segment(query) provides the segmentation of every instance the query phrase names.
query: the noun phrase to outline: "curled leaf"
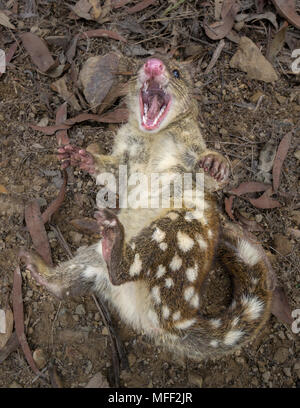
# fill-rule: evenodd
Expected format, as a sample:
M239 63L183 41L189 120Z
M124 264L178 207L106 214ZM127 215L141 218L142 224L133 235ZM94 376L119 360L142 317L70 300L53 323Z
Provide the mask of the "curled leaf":
M279 14L285 18L288 22L297 28L300 29L300 17L298 13L297 15L296 9L296 5L295 0L271 0L275 6Z
M219 40L225 37L231 30L234 24L235 17L241 7L233 0L228 1L226 6L227 8L227 13L223 16L225 13L222 8L222 14L223 20L219 22L216 22L210 25L204 23L204 27L206 35L213 40Z
M243 182L236 188L230 191L229 193L232 194L239 196L244 195L242 194L250 193L266 191L266 190L272 186L269 185L264 183L256 182Z
M127 42L127 40L115 31L100 29L96 29L94 30L90 30L82 33L80 37L81 39L98 37L109 38L123 42Z
M265 191L263 195L256 199L252 198L248 198L249 201L254 207L262 209L271 209L281 207L281 205L278 201L271 198L272 193L273 195L273 191L272 187Z
M29 54L32 60L39 70L44 73L51 69L55 64L55 62L51 55L45 42L37 36L30 32L26 32L28 33L21 34L20 37L22 41L24 47Z
M228 215L231 219L231 220L236 221L232 212L232 207L234 199L234 197L232 194L229 198L225 198L225 210Z
M275 192L278 190L280 182L280 177L283 161L284 161L289 149L291 142L292 135L292 131L291 131L284 136L279 145L278 148L275 158L273 166L273 188Z

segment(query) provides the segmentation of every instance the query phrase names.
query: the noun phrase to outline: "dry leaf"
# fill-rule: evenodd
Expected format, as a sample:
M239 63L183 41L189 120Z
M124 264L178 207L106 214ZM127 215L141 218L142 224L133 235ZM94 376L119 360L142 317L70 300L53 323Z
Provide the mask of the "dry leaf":
M0 351L0 364L2 364L9 355L19 347L19 341L16 332L14 331L11 335L6 344Z
M108 112L100 116L100 118L101 122L106 123L124 123L128 121L129 113L128 109L124 108L119 108L112 111Z
M51 218L52 215L59 209L63 202L64 201L67 184L68 179L66 170L63 170L63 183L57 197L47 208L43 213L42 215L42 219L44 223L49 222Z
M222 8L222 16L223 20L220 22L216 22L210 25L204 24L204 28L207 36L213 40L218 40L224 38L231 30L234 24L235 17L239 10L240 10L240 6L233 0L227 1L226 8ZM224 15L225 13L226 11L226 15Z
M79 0L74 6L70 6L70 7L74 13L78 16L87 20L91 20L93 19L89 13L92 7L92 4L87 0Z
M99 0L89 0L89 1L92 6L92 8L91 15L94 20L98 20L102 13L102 9Z
M94 219L89 218L85 217L86 218L74 219L69 222L74 227L80 232L87 234L99 234L99 226L96 220Z
M39 70L44 73L51 69L55 64L55 62L51 55L45 42L37 36L30 32L26 32L28 33L21 34L20 37L25 48L29 54L32 60Z
M133 1L131 0L113 0L113 2L112 7L116 9L119 8L120 8Z
M1 25L8 28L13 29L17 28L11 23L10 23L9 19L5 13L3 13L0 9L0 25Z
M25 217L26 225L30 233L34 247L38 254L42 257L46 264L51 266L53 265L52 260L50 247L47 234L44 225L44 223L37 200L32 200L25 208Z
M115 31L100 29L96 29L94 30L90 30L82 33L80 37L81 39L85 39L86 37L90 38L97 37L110 38L123 42L127 42L127 40L116 32Z
M264 231L263 227L257 222L255 220L251 220L245 217L238 211L236 211L236 216L242 225L244 227L249 231Z
M87 101L93 109L100 105L110 90L116 79L116 74L119 64L119 56L114 53L110 53L103 56L90 57L85 63L80 72L79 79L83 87L83 92Z
M271 0L275 6L279 14L284 17L287 21L297 28L300 29L300 16L297 14L296 9L296 5L295 0Z
M126 11L128 14L132 14L143 10L153 4L157 3L157 0L144 0L138 3L134 6L126 10Z
M284 45L285 42L288 25L289 24L285 21L281 28L275 35L270 44L268 52L266 56L268 60L272 62L277 55L281 50Z
M58 109L56 115L56 124L60 124L67 120L67 102L64 102ZM67 132L67 130L61 130L56 133L56 139L59 147L67 144L69 144L69 140Z
M279 287L277 286L273 292L272 299L271 311L273 315L277 317L277 319L284 323L288 324L289 326L292 324L293 320L291 314L291 308L284 290L283 287Z
M270 185L258 182L243 182L236 188L228 192L231 194L234 194L238 196L248 193L260 192L265 191L272 186L270 186Z
M24 353L26 359L35 374L39 375L40 373L36 366L34 361L25 335L24 326L24 314L22 294L22 279L20 269L18 265L14 272L13 290L12 294L13 302L13 312L15 320L15 327L18 339Z
M271 209L281 207L281 205L277 200L273 200L273 199L269 197L273 194L273 190L272 187L265 191L265 193L263 195L256 199L252 198L248 198L249 201L254 207L262 209Z
M67 76L65 75L64 77L60 78L56 81L51 84L51 89L52 89L58 93L62 98L72 106L74 110L78 111L82 110L74 94L68 90L66 80L67 82Z
M249 14L240 14L236 16L235 20L239 22L240 21L249 22L247 21L267 19L268 20L272 23L276 30L278 30L278 24L276 19L276 15L272 12L265 12L267 13L259 14L253 14L247 15Z
M291 142L292 135L292 131L291 131L284 136L279 145L278 148L275 158L273 166L273 188L275 193L278 190L280 182L280 177L283 161L284 161L289 149Z

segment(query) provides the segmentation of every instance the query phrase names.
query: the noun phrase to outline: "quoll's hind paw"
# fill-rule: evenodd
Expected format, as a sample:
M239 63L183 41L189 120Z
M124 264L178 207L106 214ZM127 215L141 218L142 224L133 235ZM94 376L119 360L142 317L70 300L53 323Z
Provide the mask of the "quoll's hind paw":
M65 146L58 149L58 158L62 163L62 167L63 169L69 166L69 165L79 167L79 168L92 174L95 173L95 166L94 159L91 153L87 152L86 150L69 144Z
M208 155L204 157L200 160L199 165L206 172L217 181L221 183L223 183L227 181L229 176L229 165L225 158L221 156L212 154L208 154Z

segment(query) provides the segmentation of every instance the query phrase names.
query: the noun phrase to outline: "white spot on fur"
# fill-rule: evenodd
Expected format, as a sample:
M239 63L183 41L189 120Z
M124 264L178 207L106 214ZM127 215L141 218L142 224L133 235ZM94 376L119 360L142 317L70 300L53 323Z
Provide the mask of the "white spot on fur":
M97 274L98 272L99 274L99 269L91 266L89 266L83 270L83 274L85 278L90 279L95 278Z
M219 342L216 340L211 340L209 344L213 347L216 348L218 346Z
M192 298L190 302L190 305L195 308L198 308L199 306L199 298L198 294L195 294Z
M184 218L186 221L190 222L194 219L193 214L192 212L187 212Z
M195 291L193 286L191 286L187 288L184 291L184 297L186 301L190 301L190 300L193 296L194 295L194 291Z
M166 235L164 231L163 231L157 227L153 233L152 238L152 240L154 240L159 243L163 241L165 237L165 235Z
M243 239L238 241L238 252L240 257L247 265L252 266L256 265L261 259L261 256L257 248L249 242Z
M167 243L163 242L159 244L159 248L163 251L165 251L168 247Z
M160 304L161 302L160 291L160 287L156 286L154 286L151 291L152 296L156 304Z
M130 276L134 276L139 275L142 269L142 262L138 253L136 255L135 253L134 261L132 265L130 267L129 272Z
M195 241L186 234L180 231L178 231L177 234L177 239L179 248L184 252L186 252L190 250L193 246Z
M232 325L230 326L235 327L238 325L240 319L238 318L240 317L235 317L232 322Z
M130 244L131 249L134 251L136 247L136 244L134 242Z
M218 328L221 326L221 319L217 318L213 319L210 319L210 322L213 327L217 329Z
M251 281L251 283L255 286L258 284L259 280L258 278L252 278Z
M169 266L170 266L170 267L172 271L176 271L179 270L182 264L182 260L176 253L173 258Z
M157 270L156 276L157 278L161 278L166 272L166 268L162 265L159 265L158 269Z
M168 319L169 315L170 315L170 311L168 307L167 306L163 306L162 309L162 314L164 319Z
M200 248L200 249L205 250L206 250L208 246L207 244L202 237L198 234L196 236L196 240Z
M175 324L175 327L179 329L182 329L183 330L188 328L194 324L196 320L194 317L193 319L189 319L181 321Z
M211 230L209 229L207 233L209 238L212 238L212 234L213 235Z
M198 274L198 265L196 264L195 263L194 267L187 268L186 273L187 278L190 282L194 282L197 278Z
M178 214L174 212L171 212L167 214L167 217L174 221L175 220L177 219L179 215Z
M231 346L237 343L240 338L244 335L244 332L240 330L230 330L225 336L224 340L224 344L228 346Z
M149 269L146 274L148 276L150 276L151 272L151 270Z
M247 316L249 320L254 320L258 318L263 310L264 306L264 302L256 297L251 297L243 296L241 300L242 300L242 304L246 307L244 313L248 315Z
M172 287L174 283L172 278L167 278L165 281L165 285L167 288L171 288Z
M179 320L181 316L181 312L179 311L178 311L174 313L172 317L173 319L173 321L175 321Z
M236 303L237 304L235 300L233 300L229 308L232 310L236 307Z

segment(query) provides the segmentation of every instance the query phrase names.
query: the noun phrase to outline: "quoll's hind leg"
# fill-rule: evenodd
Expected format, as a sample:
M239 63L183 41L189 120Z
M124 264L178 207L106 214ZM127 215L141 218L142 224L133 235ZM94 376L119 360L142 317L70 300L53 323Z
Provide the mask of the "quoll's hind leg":
M65 146L58 148L58 158L62 163L62 168L68 167L69 165L78 167L83 170L89 172L90 174L94 174L96 170L95 167L95 163L93 155L86 150L69 144Z
M223 185L227 183L230 171L229 168L229 164L227 160L220 154L216 152L207 152L201 157L199 163L198 161L198 166L201 168L219 183Z

